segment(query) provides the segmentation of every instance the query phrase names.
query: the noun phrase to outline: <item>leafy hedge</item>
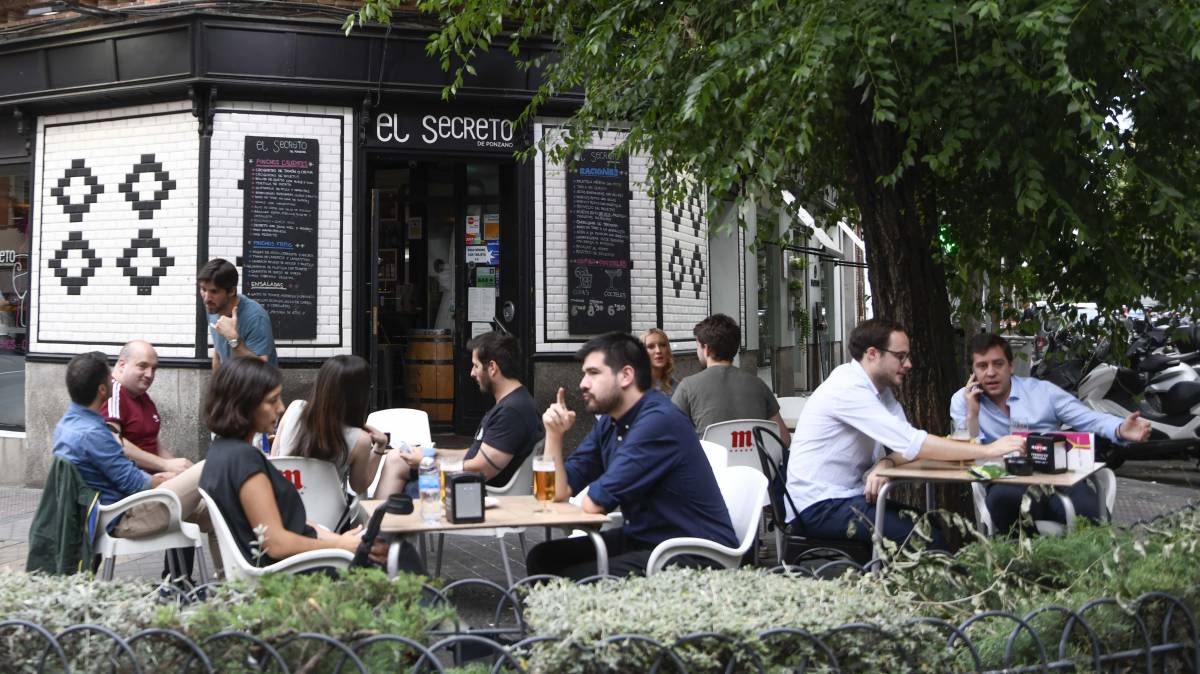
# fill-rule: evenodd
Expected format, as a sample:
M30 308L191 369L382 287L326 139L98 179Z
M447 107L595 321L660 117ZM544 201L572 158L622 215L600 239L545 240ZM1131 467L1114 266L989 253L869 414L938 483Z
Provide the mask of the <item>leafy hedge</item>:
M333 671L340 657L320 641L290 639L302 633L322 633L347 644L378 634L393 634L424 642L427 631L454 616L453 609L443 604L433 605L422 598L422 577L405 575L391 582L381 570L353 570L341 581L322 574L264 576L254 587L238 581L217 586L205 602L185 606L161 601L158 584L142 580L88 581L78 576L52 577L14 572L0 576L0 615L5 620L23 620L36 623L55 633L75 624L99 625L126 639L142 630L154 628L177 631L197 643L225 631L247 632L277 648L287 663L305 663L311 671ZM11 629L0 632L0 651L8 655L6 665L35 672L47 643L26 630ZM250 641L232 638L205 649L217 672L259 671L247 664L260 655ZM145 641L135 652L145 671L176 671L182 669L190 654L169 644L166 636ZM113 642L97 635L82 634L63 640L73 668L87 671L113 653ZM412 658L379 647L363 656L371 671L394 669Z

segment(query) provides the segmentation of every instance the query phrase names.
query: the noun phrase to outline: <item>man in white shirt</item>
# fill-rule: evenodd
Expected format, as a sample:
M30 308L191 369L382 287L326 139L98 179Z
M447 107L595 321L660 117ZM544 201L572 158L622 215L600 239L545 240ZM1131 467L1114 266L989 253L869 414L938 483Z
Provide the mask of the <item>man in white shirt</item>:
M849 345L853 361L840 366L809 396L793 435L787 473L787 490L797 512L791 524L807 535L820 538L869 541L875 516L876 496L888 480L877 473L880 468L899 465L921 458L940 460L968 460L1001 456L1023 448L1023 438L1006 435L987 445L975 445L936 437L911 426L894 392L912 366L909 339L903 327L887 319L871 319L858 325L850 334ZM898 507L888 504L882 535L896 542L903 542L913 530L914 518L901 515Z

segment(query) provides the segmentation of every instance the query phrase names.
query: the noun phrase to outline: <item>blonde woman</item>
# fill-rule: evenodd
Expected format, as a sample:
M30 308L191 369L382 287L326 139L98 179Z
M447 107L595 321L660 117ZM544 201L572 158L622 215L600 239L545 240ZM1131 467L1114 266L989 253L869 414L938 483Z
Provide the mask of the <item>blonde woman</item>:
M641 334L640 339L647 350L650 358L652 370L652 387L669 397L679 382L673 377L674 363L668 336L663 330L656 327L648 329Z

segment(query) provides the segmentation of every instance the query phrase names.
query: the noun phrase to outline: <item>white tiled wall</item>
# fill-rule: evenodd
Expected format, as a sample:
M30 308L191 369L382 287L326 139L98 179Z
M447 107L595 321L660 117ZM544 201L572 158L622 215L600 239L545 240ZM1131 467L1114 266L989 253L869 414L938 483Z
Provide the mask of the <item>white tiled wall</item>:
M222 257L232 262L243 253L243 196L237 182L244 178L244 140L246 136L267 136L317 139L319 143L318 266L317 336L314 340L276 341L280 357L318 357L351 352L353 196L353 116L351 108L292 104L219 102L214 120L211 155L209 252L211 257Z
M162 356L194 356L198 149L197 123L187 101L40 117L38 129L32 244L37 264L32 290L31 352L75 353L100 349L113 355L129 339L142 338L156 343ZM151 155L175 184L149 218L142 218L120 187L146 155ZM85 242L100 264L75 295L55 275L50 262L73 235ZM54 193L68 170L82 161L100 190L86 212L77 213L74 221ZM141 295L117 262L143 230L149 230L167 255L154 257L150 248L136 248L137 256L128 263L136 276L152 278L163 257L172 258L174 265L161 268L158 285ZM153 175L142 173L127 188L148 202L164 185ZM81 250L71 250L61 264L68 277L80 277L88 263ZM75 205L96 190L76 176L61 191Z
M643 155L629 156L630 187L633 196L630 206L630 223L632 328L635 334L657 324L657 302L658 282L656 256L662 256L664 276L664 327L674 342L690 340L693 325L708 315L707 226L703 219L703 206L680 213L681 233L671 232L672 220L667 210L662 213L663 235L662 248L655 249L655 203L646 189L648 158ZM542 152L535 159L535 228L536 328L538 353L573 352L587 337L569 334L567 315L567 284L566 175L563 165L547 162ZM677 239L689 265L694 251L698 249L704 272L693 277L683 270L690 293L675 294L671 281L670 255ZM535 137L553 139L558 132L559 120L546 118L535 123ZM589 147L606 150L615 146L622 140L618 133L611 131L595 136ZM698 298L694 284L699 279L700 287ZM693 223L698 223L698 235L694 230Z

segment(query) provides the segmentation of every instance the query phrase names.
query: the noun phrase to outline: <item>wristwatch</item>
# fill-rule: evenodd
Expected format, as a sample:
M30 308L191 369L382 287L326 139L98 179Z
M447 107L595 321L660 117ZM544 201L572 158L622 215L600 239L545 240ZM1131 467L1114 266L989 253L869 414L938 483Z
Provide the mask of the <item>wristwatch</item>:
M228 339L227 342L231 349L236 349L240 344L240 339L238 338Z

